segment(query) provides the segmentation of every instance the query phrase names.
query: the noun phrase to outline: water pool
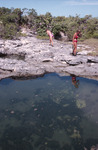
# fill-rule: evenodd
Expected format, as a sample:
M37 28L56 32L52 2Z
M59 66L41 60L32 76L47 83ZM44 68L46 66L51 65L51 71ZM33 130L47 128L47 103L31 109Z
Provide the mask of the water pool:
M89 150L93 147L97 147L98 143L98 81L83 78L72 76L67 76L61 77L56 74L46 74L44 77L40 77L35 79L24 80L4 79L0 81L0 150L85 150Z

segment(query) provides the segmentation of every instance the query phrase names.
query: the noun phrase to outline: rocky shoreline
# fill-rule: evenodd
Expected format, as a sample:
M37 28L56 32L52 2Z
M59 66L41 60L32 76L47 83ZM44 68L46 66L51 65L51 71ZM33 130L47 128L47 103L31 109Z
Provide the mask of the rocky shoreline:
M9 77L26 78L30 77L34 78L40 76L42 76L47 73L53 73L53 72L57 73L61 75L68 75L73 74L77 76L91 78L98 80L98 57L88 56L87 54L93 49L88 48L91 50L85 50L89 47L87 45L79 44L78 47L82 49L82 51L77 53L77 56L72 56L72 43L68 42L62 42L55 40L54 41L54 46L53 48L50 44L49 46L49 40L42 40L38 39L31 34L27 34L29 35L25 37L20 37L19 39L15 40L0 40L0 79L6 78Z

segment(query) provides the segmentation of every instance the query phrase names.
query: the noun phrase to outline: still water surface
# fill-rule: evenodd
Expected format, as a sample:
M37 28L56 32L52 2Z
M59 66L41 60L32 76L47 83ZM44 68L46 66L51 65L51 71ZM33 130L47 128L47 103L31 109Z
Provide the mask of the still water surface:
M76 77L78 78L72 77L61 77L56 74L49 74L42 77L36 79L26 80L21 80L5 79L0 81L0 150L83 150L85 149L90 150L92 146L96 146L98 143L98 81L82 78Z

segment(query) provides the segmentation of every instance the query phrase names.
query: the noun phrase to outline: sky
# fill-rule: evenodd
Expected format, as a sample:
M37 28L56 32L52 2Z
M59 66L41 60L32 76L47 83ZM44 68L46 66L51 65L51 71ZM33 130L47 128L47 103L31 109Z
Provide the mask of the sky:
M78 15L80 17L84 17L86 15L92 15L92 17L98 17L98 0L0 0L0 7L4 7L11 8L11 7L18 8L22 8L20 9L24 8L33 9L31 8L35 9L38 14L38 15L43 14L47 13L45 12L49 12L53 15L51 16L66 16L64 17L74 16Z

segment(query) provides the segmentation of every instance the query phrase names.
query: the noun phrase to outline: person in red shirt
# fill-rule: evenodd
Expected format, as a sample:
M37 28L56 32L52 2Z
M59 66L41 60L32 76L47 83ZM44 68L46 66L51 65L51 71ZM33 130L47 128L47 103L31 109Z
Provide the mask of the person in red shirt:
M50 43L53 47L53 35L51 31L47 29L46 32L49 37Z
M72 39L73 45L73 55L76 56L77 46L77 40L80 36L81 31L80 30L76 30L78 31L73 35L73 41Z

